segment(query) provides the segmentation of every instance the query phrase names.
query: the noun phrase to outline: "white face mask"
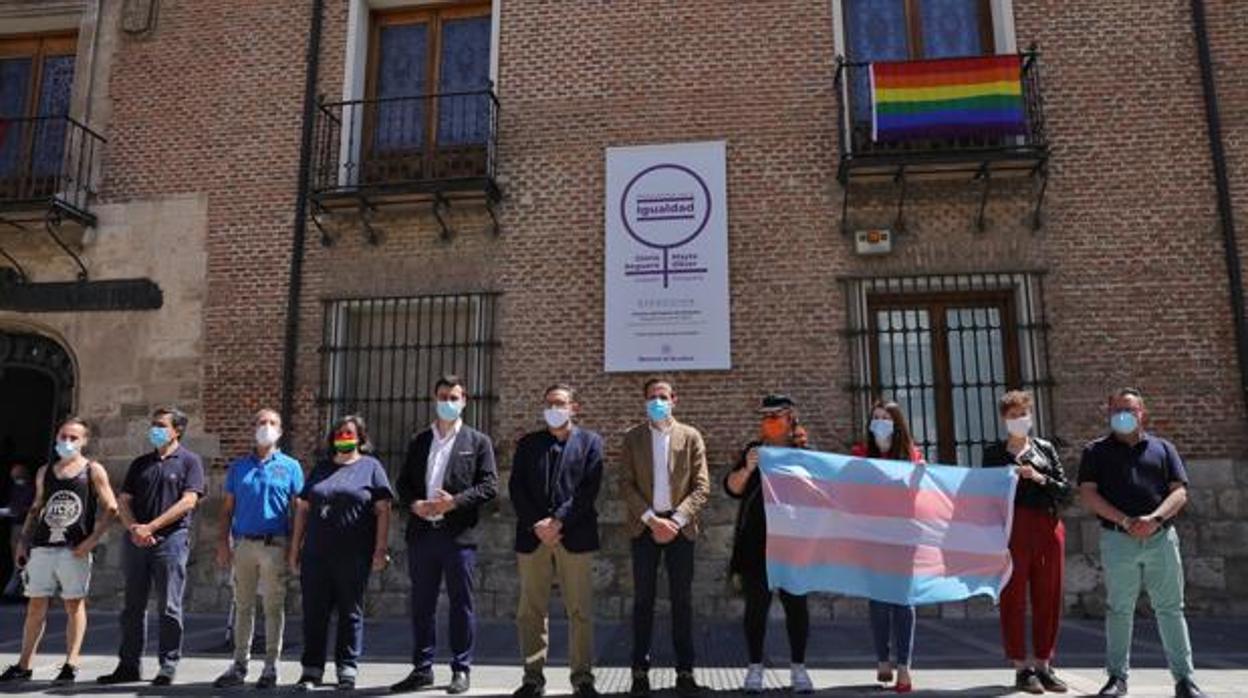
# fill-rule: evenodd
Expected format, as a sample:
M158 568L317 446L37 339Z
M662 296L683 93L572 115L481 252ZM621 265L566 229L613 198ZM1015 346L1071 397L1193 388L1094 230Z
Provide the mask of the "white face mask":
M1032 416L1029 414L1021 417L1005 420L1006 429L1011 436L1018 437L1024 437L1028 435L1032 429L1033 423Z
M543 412L543 417L548 426L552 428L559 428L568 424L571 416L571 410L567 408L561 408L547 407Z
M267 447L275 445L280 438L281 432L279 428L275 426L266 424L257 427L255 437L257 444L262 447Z
M891 419L877 419L870 420L869 429L873 436L877 447L882 451L888 451L890 447L894 430L894 425Z

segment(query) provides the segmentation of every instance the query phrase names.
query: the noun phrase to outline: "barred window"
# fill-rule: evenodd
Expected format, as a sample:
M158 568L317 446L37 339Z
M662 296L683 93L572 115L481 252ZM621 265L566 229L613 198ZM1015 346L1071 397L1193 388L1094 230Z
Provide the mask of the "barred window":
M980 466L984 446L1005 437L996 402L1007 389L1023 388L1035 393L1035 434L1051 438L1051 382L1048 368L1047 331L1043 301L1043 275L1039 273L980 273L976 274L843 279L847 287L851 372L855 427L863 434L876 398L892 399L902 406L917 444L930 462Z
M434 420L433 386L442 374L454 373L464 379L471 398L463 419L467 424L488 433L491 429L493 405L496 401L493 360L496 347L496 294L460 294L398 298L335 300L326 301L322 353L322 392L319 398L323 423L327 426L344 414L361 414L367 422L376 454L392 473L400 468L410 438Z

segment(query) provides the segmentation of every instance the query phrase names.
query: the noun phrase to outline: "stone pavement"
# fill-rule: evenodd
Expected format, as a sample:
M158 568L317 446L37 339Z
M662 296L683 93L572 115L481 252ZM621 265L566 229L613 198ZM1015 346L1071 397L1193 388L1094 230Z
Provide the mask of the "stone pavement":
M17 694L126 696L248 694L252 689L216 692L210 683L229 663L222 649L224 618L219 615L188 615L184 657L175 687L156 690L145 684L101 688L93 678L114 668L118 628L115 612L92 613L78 687L72 690L51 689L49 682L62 661L64 617L59 611L51 615L42 653L36 661L36 681L20 686L0 687L0 693ZM1012 674L1001 657L997 623L991 620L918 620L914 674L917 696L1011 696ZM888 695L874 684L874 661L867 622L819 622L813 627L808 663L820 696ZM1248 619L1191 619L1199 683L1214 696L1248 696ZM358 695L386 695L385 687L406 675L410 648L409 627L405 619L369 619ZM716 692L734 693L743 679L745 659L743 641L736 621L702 622L698 634L698 681ZM521 678L514 625L494 620L480 626L472 695L508 696ZM1100 621L1068 620L1063 627L1058 665L1076 695L1095 692L1102 683L1103 636ZM1172 696L1172 687L1152 620L1139 620L1133 652L1132 696ZM596 638L599 689L606 694L627 692L630 630L625 623L600 624ZM768 648L773 667L767 680L773 697L787 686L787 650L782 621L775 620L769 633ZM560 621L552 621L553 668L548 670L549 693L570 693L566 667L566 631ZM20 644L21 607L0 606L0 664L15 661ZM288 626L281 680L287 684L298 677L300 621L294 617ZM663 622L656 623L656 666L670 666L671 656ZM669 669L651 672L656 689L670 688L675 678ZM436 668L439 682L449 681L449 671L443 663ZM146 676L155 672L155 660L149 657L144 668ZM148 650L153 648L155 635L153 623ZM425 695L444 695L438 689ZM260 666L253 663L253 679Z

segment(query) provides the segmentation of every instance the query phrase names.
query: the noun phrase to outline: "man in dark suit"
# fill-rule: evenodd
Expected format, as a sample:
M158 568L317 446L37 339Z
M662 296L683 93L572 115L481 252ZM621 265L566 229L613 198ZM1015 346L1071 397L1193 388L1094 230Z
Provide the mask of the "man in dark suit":
M570 669L575 698L597 698L592 670L593 632L592 575L594 552L600 547L595 503L603 472L602 437L575 425L574 416L579 406L573 388L558 383L545 390L543 418L548 428L525 435L517 444L508 488L517 517L515 546L520 580L520 596L517 618L520 646L524 660L524 679L521 687L513 695L517 698L542 698L545 685L544 668L547 661L549 600L552 584L557 581L570 624Z
M398 482L400 502L411 512L406 534L411 592L414 668L408 677L391 687L392 692L411 691L433 685L433 661L436 642L434 618L442 580L446 580L449 610L452 680L446 692L454 695L468 691L476 625L473 598L479 508L497 496L497 474L492 441L488 436L465 425L460 417L469 399L462 379L450 374L439 379L435 386L437 420L409 444L407 459Z

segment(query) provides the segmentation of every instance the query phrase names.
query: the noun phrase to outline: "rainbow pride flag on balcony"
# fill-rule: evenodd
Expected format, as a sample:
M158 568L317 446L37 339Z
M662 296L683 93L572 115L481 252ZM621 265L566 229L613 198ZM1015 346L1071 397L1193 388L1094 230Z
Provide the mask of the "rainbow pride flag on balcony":
M1021 85L1021 58L1018 54L965 58L883 62L874 62L869 65L872 106L872 136L874 141L900 141L928 138L988 137L1026 134L1026 124Z
M970 468L862 458L796 449L763 448L760 463L767 526L766 559L769 585L797 594L832 592L904 605L917 605L956 601L984 594L996 601L1011 576L1012 566L1008 547L1018 479L1011 468Z

